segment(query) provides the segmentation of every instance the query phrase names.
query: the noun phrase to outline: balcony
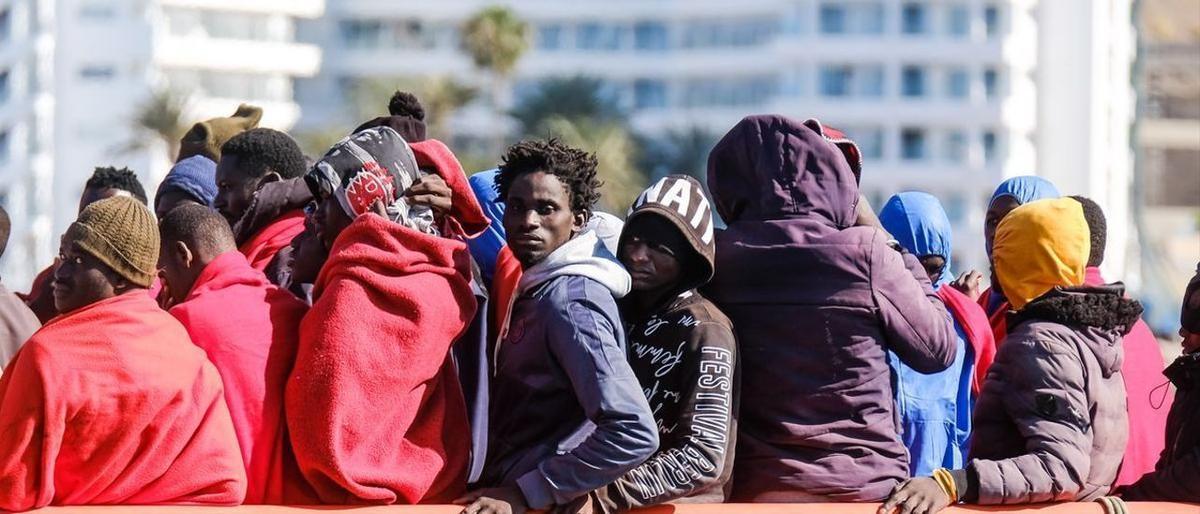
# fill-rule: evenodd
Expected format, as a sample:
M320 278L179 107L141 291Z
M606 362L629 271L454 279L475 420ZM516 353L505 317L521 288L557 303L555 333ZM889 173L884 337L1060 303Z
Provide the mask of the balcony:
M165 7L174 7L233 12L268 14L282 14L302 18L317 18L325 13L325 0L258 0L254 1L238 0L160 0L160 4Z
M321 60L321 50L316 45L191 37L163 36L154 48L153 62L157 65L170 68L188 68L218 71L272 73L279 73L300 77L312 77L319 71Z

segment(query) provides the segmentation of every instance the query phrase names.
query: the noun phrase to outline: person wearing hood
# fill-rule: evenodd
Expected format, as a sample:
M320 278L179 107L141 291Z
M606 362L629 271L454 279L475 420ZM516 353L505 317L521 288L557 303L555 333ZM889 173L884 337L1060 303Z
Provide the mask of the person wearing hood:
M36 316L22 300L15 294L11 292L0 281L0 369L11 360L26 341L41 325ZM4 253L9 239L11 228L11 220L6 210L0 205L0 258Z
M195 123L181 139L176 161L178 163L197 155L205 157L214 162L220 161L222 146L229 140L238 134L257 127L264 113L260 107L247 104L240 104L232 116L213 118Z
M398 133L388 127L376 127L353 134L334 145L303 179L320 203L312 217L317 240L328 250L328 259L321 268L312 289L313 304L301 323L299 349L285 393L285 410L292 443L300 469L322 502L332 504L392 504L445 503L465 492L471 445L467 408L451 354L451 346L466 330L476 311L469 254L462 239L481 232L488 222L467 188L465 176L444 176L454 194L452 215L440 215L430 206L413 202L404 193L421 179L420 159Z
M1180 335L1182 339L1183 353L1163 372L1176 388L1175 398L1169 414L1165 432L1167 444L1153 471L1142 476L1134 483L1118 490L1123 499L1133 501L1159 501L1200 502L1200 438L1200 264L1187 287L1182 302Z
M1126 451L1115 485L1119 487L1132 484L1145 474L1154 470L1157 461L1165 446L1164 436L1171 407L1171 396L1154 393L1162 386L1162 371L1165 367L1158 341L1140 317L1123 340L1124 355L1121 366L1122 375L1127 393L1129 434ZM1102 286L1108 283L1101 274L1099 266L1103 263L1107 240L1107 221L1102 208L1091 199L1080 196L1069 196L1081 204L1090 233L1090 249L1085 276L1085 285Z
M749 116L737 124L713 149L708 160L708 183L717 211L729 226L716 234L716 273L706 292L734 324L743 376L733 501L778 502L878 501L908 474L908 457L897 428L887 355L889 349L915 370L932 374L952 364L956 339L949 315L916 257L888 244L890 237L879 227L855 226L874 218L858 215L858 182L848 160L815 119L800 123L781 116Z
M52 505L154 505L178 504L238 505L246 494L246 476L219 374L178 321L160 308L146 292L155 275L160 240L153 213L140 201L123 195L90 203L62 236L60 264L54 272L53 297L60 314L34 333L0 376L0 457L0 511L20 511Z
M1126 446L1126 398L1121 374L1122 340L1141 314L1141 304L1125 297L1122 285L1085 286L1085 270L1090 248L1089 231L1080 203L1070 198L1039 200L1014 209L1000 223L995 234L992 257L996 277L1013 309L1007 342L1000 346L977 403L969 460L963 469L936 469L931 477L912 478L896 488L878 512L936 512L955 502L992 505L1094 500L1108 494L1116 477Z
M879 218L885 230L894 237L905 250L917 256L924 267L935 290L951 312L957 337L954 362L946 370L932 374L921 373L904 364L894 352L889 351L888 360L894 375L894 394L902 428L901 436L910 454L910 471L913 476L927 476L939 467L957 468L963 465L971 430L972 407L983 378L974 372L979 361L990 362L994 356L995 346L987 319L978 305L947 284L953 279L951 225L939 201L931 194L920 192L902 192L889 199L880 212Z
M459 499L469 513L521 512L566 505L616 480L655 453L659 442L653 414L625 355L625 340L616 300L629 292L632 279L592 231L583 230L599 196L595 156L552 140L525 140L507 149L498 175L499 191L506 204L504 221L509 247L523 270L513 301L501 307L506 314L496 347L491 392L489 454L480 483L485 487Z
M724 503L733 466L738 398L737 347L730 320L695 289L709 280L713 272L713 215L699 182L685 175L669 175L649 187L634 202L620 238L620 259L632 276L632 292L619 301L630 349L628 358L650 404L659 430L660 445L654 456L592 495L594 512L622 512L634 508L665 503Z
M1018 176L1003 181L995 190L989 202L985 218L984 234L986 252L990 261L993 251L994 235L999 224L1007 214L1019 206L1042 199L1058 198L1061 194L1051 182L1036 176ZM959 291L978 302L989 318L993 331L994 339L997 345L1002 344L1006 334L1006 320L1011 309L998 285L993 272L989 289L981 290L983 274L975 269L961 274L952 284ZM986 367L980 371L986 373Z
M374 118L361 124L353 130L353 134L372 127L386 126L392 128L407 142L411 144L427 140L426 124L425 122L426 112L416 96L408 92L398 90L389 98L388 109L389 115Z
M162 245L159 258L160 274L172 297L169 313L184 326L195 345L203 349L220 374L247 476L246 504L311 504L315 498L300 475L287 440L283 406L284 387L296 355L299 326L307 307L290 294L269 283L261 272L252 268L237 248L230 228L221 216L207 206L191 203L174 208L159 222Z

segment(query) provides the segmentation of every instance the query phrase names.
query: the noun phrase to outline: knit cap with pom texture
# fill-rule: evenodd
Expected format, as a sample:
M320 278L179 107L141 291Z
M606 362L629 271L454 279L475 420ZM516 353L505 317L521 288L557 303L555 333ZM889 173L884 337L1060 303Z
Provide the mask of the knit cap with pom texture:
M69 228L64 238L66 242L74 242L79 248L103 262L120 275L136 285L148 288L154 280L160 245L160 238L154 215L144 204L129 196L115 196L91 204L80 213L79 217Z

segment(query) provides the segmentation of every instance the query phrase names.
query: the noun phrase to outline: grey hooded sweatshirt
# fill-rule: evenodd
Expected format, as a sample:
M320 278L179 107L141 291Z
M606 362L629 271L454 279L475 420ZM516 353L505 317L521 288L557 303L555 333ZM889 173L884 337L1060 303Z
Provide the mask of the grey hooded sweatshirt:
M629 293L630 277L592 231L577 235L524 273L518 287L507 330L496 347L491 393L488 457L480 484L489 486L518 485L531 509L541 509L564 504L608 484L648 458L659 446L657 431L650 408L625 355L625 340L615 298Z

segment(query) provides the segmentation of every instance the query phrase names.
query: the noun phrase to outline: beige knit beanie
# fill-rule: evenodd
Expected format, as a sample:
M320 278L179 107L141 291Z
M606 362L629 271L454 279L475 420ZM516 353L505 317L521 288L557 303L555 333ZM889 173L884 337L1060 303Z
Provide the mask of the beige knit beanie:
M143 203L129 196L114 196L91 204L82 211L77 219L68 229L64 238L66 242L74 242L81 249L103 262L120 275L136 285L148 288L154 280L159 251L160 239L154 215Z

